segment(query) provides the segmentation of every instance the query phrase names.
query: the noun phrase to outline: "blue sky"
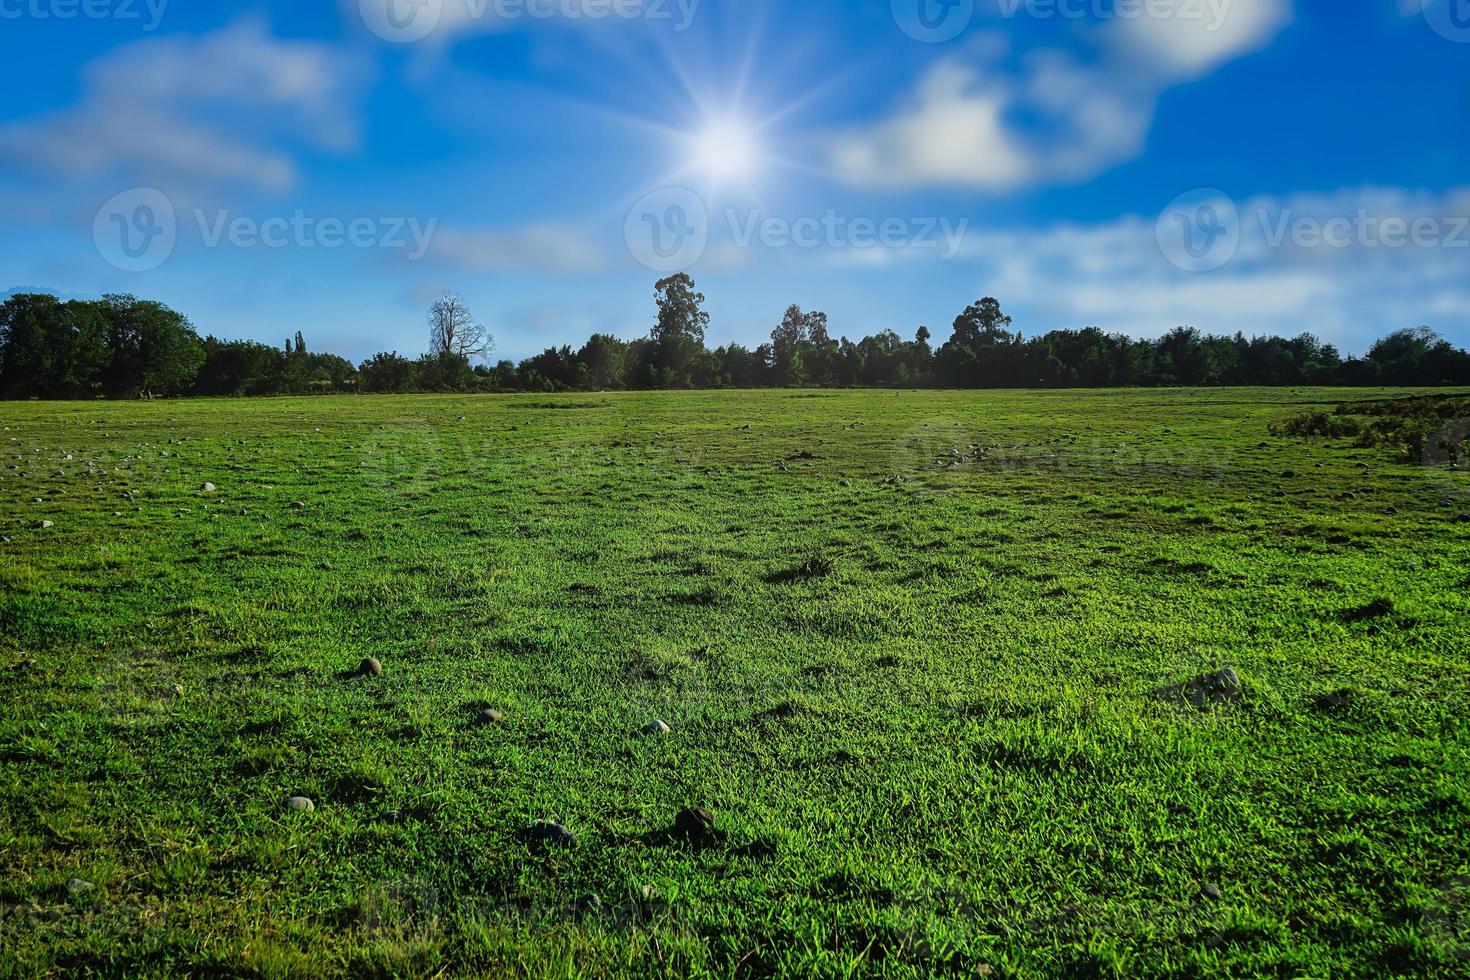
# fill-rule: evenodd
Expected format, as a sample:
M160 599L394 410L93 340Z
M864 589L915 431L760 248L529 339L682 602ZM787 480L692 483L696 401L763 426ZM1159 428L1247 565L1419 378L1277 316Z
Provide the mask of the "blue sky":
M1316 332L1354 353L1388 330L1426 324L1470 345L1470 0L870 0L823 4L769 0L362 0L256 3L152 0L0 0L0 270L0 289L46 289L69 297L123 291L160 299L188 313L201 332L278 343L300 329L313 347L360 359L378 350L423 351L426 307L443 288L458 290L497 337L498 355L517 358L603 330L631 339L649 330L653 283L663 272L687 268L707 295L712 342L760 343L792 302L829 312L834 332L852 337L928 324L942 339L957 311L981 295L997 295L1024 333L1091 325L1147 337L1184 323L1215 332Z

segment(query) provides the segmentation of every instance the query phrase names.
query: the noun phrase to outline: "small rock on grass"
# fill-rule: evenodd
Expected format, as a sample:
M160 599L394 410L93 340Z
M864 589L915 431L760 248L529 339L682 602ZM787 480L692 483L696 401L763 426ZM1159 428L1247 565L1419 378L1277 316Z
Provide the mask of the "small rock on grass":
M1212 883L1206 883L1201 887L1201 892L1204 897L1212 901L1220 901L1223 896L1220 888L1216 885Z
M47 520L41 520L37 526L41 529L48 529L54 527L54 522Z
M600 914L606 909L599 895L591 893L577 898L572 905L572 912L574 916L580 917Z
M715 825L715 818L710 812L701 808L689 808L682 811L676 816L671 833L673 837L681 839L697 844L707 844L718 840L721 835Z
M212 493L216 491L216 486L211 482L205 482L202 487L202 492L207 493Z
M478 713L477 718L477 722L482 725L489 725L500 724L504 719L504 715L501 711L491 708L485 708Z
M1238 701L1244 689L1237 673L1231 668L1226 668L1213 674L1205 675L1192 681L1189 686L1190 699L1198 707L1214 704Z
M315 808L315 804L311 799L300 796L293 796L284 801L284 808L292 812L303 812L307 813L314 812Z
M1346 688L1317 695L1311 699L1311 707L1318 711L1328 712L1346 709L1352 705L1354 698L1354 690Z
M1226 668L1215 673L1203 675L1184 683L1164 688L1160 693L1166 700L1187 703L1202 710L1207 708L1232 704L1240 700L1243 694L1243 684L1234 669Z
M671 730L670 726L662 720L655 719L642 728L643 735L655 735L668 734Z
M363 660L359 667L359 673L364 676L377 676L381 675L383 668L381 663L378 659L369 657Z
M525 835L531 843L545 847L556 847L561 848L570 847L576 844L577 840L576 836L561 824L553 822L542 822L529 828Z
M66 884L66 889L68 893L74 897L89 893L95 889L95 885L89 882L79 878L72 878Z

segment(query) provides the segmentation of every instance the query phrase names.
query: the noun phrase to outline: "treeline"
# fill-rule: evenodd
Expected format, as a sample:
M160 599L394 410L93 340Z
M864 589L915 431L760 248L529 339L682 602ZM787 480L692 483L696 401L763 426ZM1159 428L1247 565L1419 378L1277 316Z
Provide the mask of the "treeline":
M704 340L710 317L691 277L678 273L655 284L656 321L649 335L631 342L598 333L579 348L552 348L521 363L471 364L493 349L493 339L473 320L459 298L448 293L429 313L431 353L415 358L382 352L356 366L336 355L309 352L300 332L278 348L256 342L200 338L186 317L157 303L112 294L97 301L63 301L45 294L17 294L0 306L0 398L71 398L203 395L594 390L747 387L937 387L970 388L1347 385L1470 385L1470 354L1423 327L1397 331L1376 342L1364 357L1346 357L1308 332L1293 338L1207 335L1183 326L1155 340L1139 340L1090 328L1023 337L994 298L981 299L955 318L949 338L937 347L928 328L920 326L910 341L889 330L862 339L832 338L826 313L790 307L768 341L751 350L733 343L710 350Z

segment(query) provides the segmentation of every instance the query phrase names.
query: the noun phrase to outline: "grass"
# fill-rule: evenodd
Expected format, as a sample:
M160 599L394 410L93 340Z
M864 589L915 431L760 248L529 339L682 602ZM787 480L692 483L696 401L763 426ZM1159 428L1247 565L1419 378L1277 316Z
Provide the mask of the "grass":
M1216 390L1065 393L801 392L0 405L0 939L0 976L932 976L1457 976L1470 968L1470 626L1470 486L1465 475L1336 439L1274 438L1269 427L1309 412L1401 392ZM1226 667L1239 673L1244 696L1201 710L1166 691ZM697 806L715 815L715 835L671 834L678 813ZM546 847L528 831L543 820L565 824L577 844ZM381 677L356 673L366 656L383 661ZM315 801L312 813L282 808L296 794Z

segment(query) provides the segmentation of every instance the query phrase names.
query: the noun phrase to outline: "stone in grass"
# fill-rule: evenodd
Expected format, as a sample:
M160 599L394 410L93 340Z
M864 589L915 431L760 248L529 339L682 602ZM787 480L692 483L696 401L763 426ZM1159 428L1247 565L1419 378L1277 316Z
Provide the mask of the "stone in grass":
M484 708L477 714L477 722L482 725L493 725L502 723L504 719L504 715L501 711L491 708Z
M363 676L377 676L381 675L383 668L381 663L378 659L369 657L364 659L359 666L359 674Z
M553 822L543 822L534 825L526 830L523 835L531 845L543 848L568 848L574 846L577 842L576 836L563 825Z
M92 892L95 888L94 884L79 878L73 878L68 880L65 887L70 896L77 897Z
M662 720L656 719L646 725L642 730L643 734L648 735L656 735L667 734L671 732L670 726Z
M54 527L54 522L47 520L41 520L37 526L41 529L48 529Z
M1222 900L1223 896L1221 889L1216 885L1212 883L1206 883L1201 887L1201 892L1204 897L1212 901L1218 901Z
M1356 693L1350 688L1343 688L1337 690L1317 695L1311 699L1311 706L1315 711L1326 712L1338 711L1352 707Z
M311 799L301 796L294 796L285 800L283 805L285 809L291 812L298 812L307 813L314 812L315 808L315 804Z
M1226 668L1217 672L1200 676L1184 683L1163 688L1160 693L1165 699L1179 703L1187 703L1201 710L1212 707L1222 706L1238 702L1243 694L1243 684L1234 669Z
M202 492L207 493L212 493L216 491L216 486L211 482L205 482L202 487Z
M590 893L577 898L572 904L571 910L574 917L583 917L597 915L605 911L605 906L600 897L594 893Z
M697 845L704 845L717 842L722 836L721 832L716 828L713 814L701 808L688 808L680 812L675 819L670 836Z
M653 885L645 884L641 888L637 897L631 898L618 907L616 914L618 926L622 928L649 923L657 917L666 909L666 905L658 891Z

